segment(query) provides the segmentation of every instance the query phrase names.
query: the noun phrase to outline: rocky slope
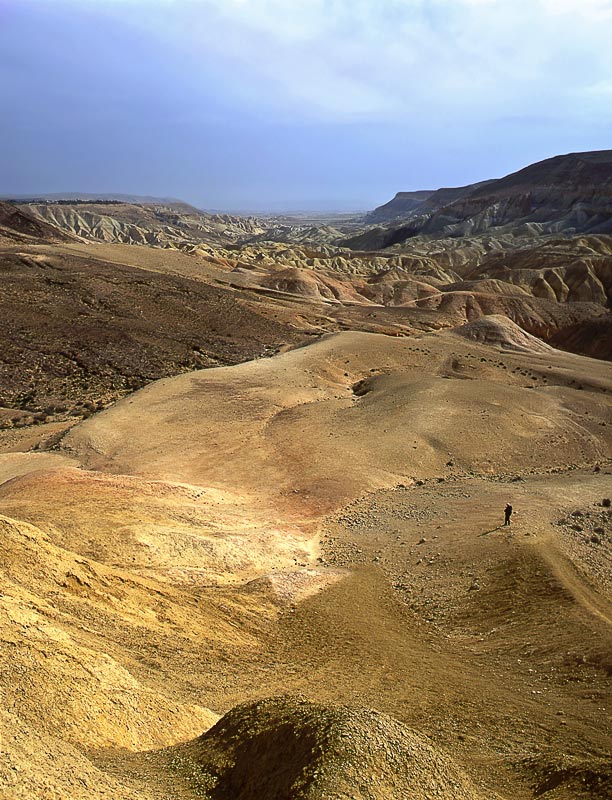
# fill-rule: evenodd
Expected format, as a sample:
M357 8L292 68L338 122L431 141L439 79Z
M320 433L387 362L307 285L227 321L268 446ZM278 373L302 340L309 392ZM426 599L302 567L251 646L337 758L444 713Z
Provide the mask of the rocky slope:
M20 243L47 242L64 242L73 240L72 236L56 226L38 218L36 214L12 204L0 202L0 245L7 245Z
M238 298L236 290L211 285L197 278L167 274L107 260L86 247L80 252L43 252L22 246L0 254L2 289L0 296L0 427L15 427L86 415L151 380L203 366L234 363L257 357L282 345L300 342L304 335L292 325L269 314L248 297Z

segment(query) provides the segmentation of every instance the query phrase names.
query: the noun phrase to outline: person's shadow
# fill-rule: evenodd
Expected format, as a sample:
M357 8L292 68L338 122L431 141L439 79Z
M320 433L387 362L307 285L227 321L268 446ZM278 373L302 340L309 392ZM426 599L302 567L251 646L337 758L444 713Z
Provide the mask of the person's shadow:
M479 537L486 536L496 531L500 530L504 526L500 524L496 527L490 530L483 532L479 535Z

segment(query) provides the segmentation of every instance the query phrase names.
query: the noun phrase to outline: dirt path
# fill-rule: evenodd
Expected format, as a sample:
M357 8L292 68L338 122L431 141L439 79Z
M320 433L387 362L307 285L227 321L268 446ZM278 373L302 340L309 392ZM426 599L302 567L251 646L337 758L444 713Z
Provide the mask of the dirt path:
M557 550L550 541L541 544L539 549L543 558L548 565L551 571L559 581L572 595L575 601L584 608L586 612L602 621L611 629L610 634L612 638L612 602L599 594L589 585L585 576L579 572L574 564Z

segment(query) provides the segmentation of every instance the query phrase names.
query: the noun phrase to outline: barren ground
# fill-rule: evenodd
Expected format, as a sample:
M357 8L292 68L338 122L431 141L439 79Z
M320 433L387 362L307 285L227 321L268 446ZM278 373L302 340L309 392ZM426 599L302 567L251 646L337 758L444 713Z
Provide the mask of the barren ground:
M210 751L180 749L237 704L290 693L330 707L343 704L383 711L422 737L453 774L470 777L474 793L458 777L456 794L435 794L424 766L413 797L466 797L562 800L611 797L612 515L605 499L612 497L611 364L540 347L500 322L488 342L446 331L397 338L356 332L327 336L311 345L247 363L163 378L68 429L62 422L0 433L2 704L0 790L7 799L233 798L224 782L205 788L198 764L211 763ZM386 758L383 738L367 777L374 788ZM349 724L367 740L367 713L356 711ZM240 798L260 798L255 767ZM516 510L510 527L501 527L503 507L509 500ZM388 797L356 788L350 797ZM384 720L380 729L404 736Z

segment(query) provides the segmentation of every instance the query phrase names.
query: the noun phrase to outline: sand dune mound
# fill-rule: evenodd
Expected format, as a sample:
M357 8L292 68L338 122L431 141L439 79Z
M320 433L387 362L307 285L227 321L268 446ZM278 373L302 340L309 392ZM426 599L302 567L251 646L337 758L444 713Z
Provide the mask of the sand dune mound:
M362 800L387 800L391 798L422 799L441 796L449 800L475 800L481 796L449 757L437 751L414 731L385 714L368 709L316 704L300 698L281 697L238 706L228 713L210 730L184 749L202 771L203 782L208 788L207 796L216 800L269 800L273 798L351 798Z
M262 287L300 296L304 298L346 302L365 302L363 297L359 296L352 286L336 279L319 274L311 270L291 267L266 276L261 282Z
M522 352L542 353L551 351L551 347L536 337L524 331L513 321L502 315L488 315L480 318L455 329L456 334L471 340L500 347L504 349Z

